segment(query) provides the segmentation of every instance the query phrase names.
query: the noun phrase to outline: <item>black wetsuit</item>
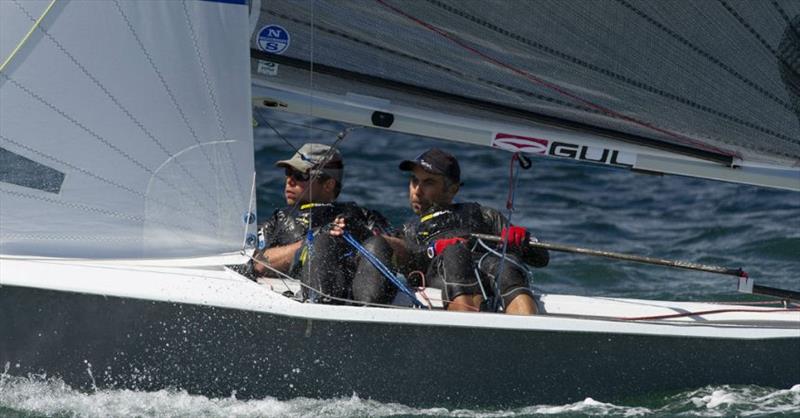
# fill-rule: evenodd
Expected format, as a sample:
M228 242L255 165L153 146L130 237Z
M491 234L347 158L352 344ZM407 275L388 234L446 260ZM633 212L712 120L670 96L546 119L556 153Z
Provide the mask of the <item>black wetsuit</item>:
M509 224L507 219L496 210L473 203L458 203L445 208L433 208L427 213L406 223L403 228L403 234L410 257L409 263L402 268L412 285L422 285L422 277L412 271L424 272L425 286L442 287L442 299L446 303L463 294L484 294L490 298L502 297L503 307L520 294L531 294L527 270L523 263L538 267L545 267L549 261L548 250L532 248L526 245L516 249L509 247L499 280L497 279L501 258L479 245L460 244L448 246L443 252L430 259L428 250L437 240L456 237L469 238L469 233L479 233L500 236L503 228ZM486 243L493 250L496 244Z
M340 237L333 237L328 234L329 227L336 217L341 215L346 218L347 230L385 263L389 262L392 253L379 234L387 233L390 229L388 221L378 212L360 207L351 202L335 202L326 204L312 203L275 210L271 218L259 229L259 239L261 250L291 244L301 240L306 240L296 255L288 274L301 280L307 287L303 287L303 296L315 302L339 303L333 298L352 299L353 277L358 276L370 277L369 282L383 283L380 273L370 264L356 255L355 250Z

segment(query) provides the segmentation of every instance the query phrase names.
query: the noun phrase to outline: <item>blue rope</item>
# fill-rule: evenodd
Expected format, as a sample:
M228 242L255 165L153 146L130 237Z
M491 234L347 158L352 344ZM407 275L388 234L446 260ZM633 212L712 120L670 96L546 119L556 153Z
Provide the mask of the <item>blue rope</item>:
M396 287L403 293L407 295L415 306L424 308L425 307L416 297L414 292L409 288L388 269L382 262L359 243L348 231L344 231L342 237L364 257Z

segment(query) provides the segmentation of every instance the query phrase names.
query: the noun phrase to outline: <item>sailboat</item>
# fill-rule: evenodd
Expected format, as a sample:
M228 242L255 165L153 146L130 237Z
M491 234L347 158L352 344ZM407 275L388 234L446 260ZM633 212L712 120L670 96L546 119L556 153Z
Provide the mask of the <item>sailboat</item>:
M304 303L284 296L281 286L253 282L227 266L246 263L256 243L252 105L344 122L546 157L563 158L645 172L682 175L800 191L800 131L798 114L798 2L759 2L500 2L490 7L478 1L175 1L153 2L46 0L0 2L0 308L0 365L4 375L56 377L77 388L181 389L210 396L323 398L352 395L412 405L496 406L573 401L590 396L610 400L646 393L724 383L787 387L799 382L800 313L786 296L784 308L730 307L701 303L542 294L537 301L544 314L530 317L400 307L396 309ZM740 289L753 292L752 278L739 277ZM484 373L462 373L479 363Z

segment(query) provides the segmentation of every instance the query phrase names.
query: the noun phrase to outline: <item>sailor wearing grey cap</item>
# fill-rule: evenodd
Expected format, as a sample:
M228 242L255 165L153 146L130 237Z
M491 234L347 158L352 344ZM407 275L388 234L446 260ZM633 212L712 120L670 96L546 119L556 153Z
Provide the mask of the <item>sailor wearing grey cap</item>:
M259 246L254 255L253 271L256 276L268 275L274 269L300 279L304 285L302 297L313 302L338 303L352 298L352 282L355 275L374 275L381 278L380 272L369 263L350 253L350 248L340 235L340 228L335 232L331 232L334 221L347 226L348 231L383 261L388 262L391 257L391 250L379 235L390 230L388 222L379 212L360 207L352 202L336 202L342 187L344 164L341 154L337 149L321 144L309 143L302 146L291 158L278 161L274 165L285 169L284 195L287 206L276 210L259 231Z
M511 314L534 314L536 307L528 281L528 270L525 264L541 267L547 265L549 258L547 250L530 248L526 243L530 236L525 228L513 225L497 210L474 203L454 203L453 201L461 186L461 170L455 156L434 147L411 160L401 162L399 169L410 173L409 184L409 203L416 216L404 225L402 235L387 239L393 249L401 271L405 273L413 286L420 276L409 272L424 272L426 286L442 288L442 299L449 310L499 310ZM501 236L508 241L508 253L502 260L495 249L474 244L468 245L471 233L481 233Z
M277 161L275 167L283 167L286 171L287 179L291 177L297 181L292 185L287 181L287 186L285 191L288 204L293 204L297 200L317 201L322 200L332 201L337 197L341 189L344 165L340 152L336 149L326 145L314 143L306 143L290 159ZM314 196L300 196L300 187L295 186L300 182L307 181L312 177L320 181L317 187L303 188L306 193L318 193ZM332 192L333 196L329 196Z

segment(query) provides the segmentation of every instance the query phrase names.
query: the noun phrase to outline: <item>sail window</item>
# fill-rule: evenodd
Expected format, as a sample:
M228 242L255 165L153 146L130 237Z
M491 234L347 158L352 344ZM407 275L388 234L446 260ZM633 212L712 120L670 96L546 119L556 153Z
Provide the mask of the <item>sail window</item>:
M57 194L60 192L62 184L64 180L65 174L57 170L0 147L0 182L8 183L20 186Z

